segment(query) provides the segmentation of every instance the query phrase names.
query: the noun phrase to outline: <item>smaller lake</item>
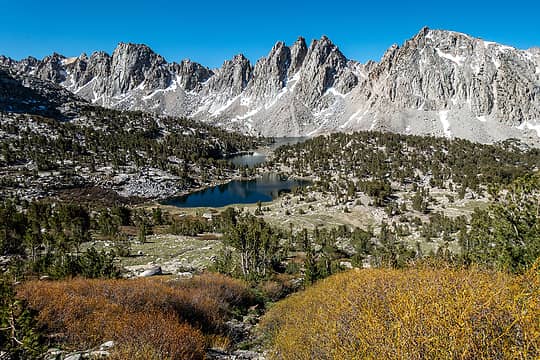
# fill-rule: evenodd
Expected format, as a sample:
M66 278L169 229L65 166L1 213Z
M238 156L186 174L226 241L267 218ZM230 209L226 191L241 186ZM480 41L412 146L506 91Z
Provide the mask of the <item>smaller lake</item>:
M305 180L285 179L276 174L266 174L254 180L235 180L225 184L216 186L179 197L171 198L162 202L165 205L170 205L178 207L222 207L234 204L250 204L260 202L268 202L278 197L280 194L289 192L296 187L308 185L310 182Z
M266 160L266 155L262 153L256 151L251 153L245 153L237 155L232 156L228 159L237 166L244 167L246 166L250 168L254 167L265 162ZM273 143L269 145L269 149L274 150L280 146L285 145L292 145L306 140L306 137L284 137L282 138L275 138Z
M264 163L266 160L266 155L256 152L252 152L254 153L238 155L234 156L229 159L231 162L237 166L239 166L243 167L247 166L251 168L257 165Z

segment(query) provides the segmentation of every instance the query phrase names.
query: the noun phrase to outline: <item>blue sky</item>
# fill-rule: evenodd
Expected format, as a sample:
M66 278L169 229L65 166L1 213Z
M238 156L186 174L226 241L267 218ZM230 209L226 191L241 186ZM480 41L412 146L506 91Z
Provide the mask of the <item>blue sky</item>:
M420 0L411 2L371 0L367 2L330 0L324 1L212 1L130 1L98 0L90 1L0 0L0 53L18 59L31 55L40 58L55 51L71 57L101 49L111 53L119 42L145 43L170 61L178 61L186 57L210 67L217 67L235 54L242 53L253 61L267 54L276 41L281 40L291 45L299 35L309 40L326 35L337 45L347 57L364 62L370 59L379 60L386 49L394 43L400 44L415 34L425 25L433 28L454 30L521 48L540 46L540 2L516 0L510 2L459 0L441 2Z

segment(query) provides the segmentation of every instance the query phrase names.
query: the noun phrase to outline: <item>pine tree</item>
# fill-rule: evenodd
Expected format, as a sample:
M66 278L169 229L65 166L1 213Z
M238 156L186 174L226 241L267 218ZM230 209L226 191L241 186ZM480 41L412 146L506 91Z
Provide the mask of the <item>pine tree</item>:
M27 307L24 301L16 299L14 289L6 278L0 279L0 349L7 352L9 359L34 359L41 355L44 351L44 339L36 327L36 320L33 313Z
M147 227L146 222L144 218L140 218L139 222L138 223L138 240L140 244L146 243Z

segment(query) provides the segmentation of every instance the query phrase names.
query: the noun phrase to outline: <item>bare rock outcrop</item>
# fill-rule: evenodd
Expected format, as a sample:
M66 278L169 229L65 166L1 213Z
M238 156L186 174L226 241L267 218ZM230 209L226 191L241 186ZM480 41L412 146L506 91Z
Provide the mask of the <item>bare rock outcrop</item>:
M511 138L518 138L534 145L540 141L540 48L521 50L452 31L424 28L403 44L390 46L379 62L372 61L362 64L348 58L325 36L312 41L308 47L301 37L290 46L280 41L253 66L245 56L239 54L214 71L189 60L169 63L145 45L120 43L111 56L102 51L69 59L56 53L41 60L30 58L16 61L1 55L0 64L18 73L32 75L61 85L81 97L93 103L113 108L149 111L167 115L188 116L230 129L273 136L289 136L312 135L334 131L377 130L466 138L474 141L489 142Z

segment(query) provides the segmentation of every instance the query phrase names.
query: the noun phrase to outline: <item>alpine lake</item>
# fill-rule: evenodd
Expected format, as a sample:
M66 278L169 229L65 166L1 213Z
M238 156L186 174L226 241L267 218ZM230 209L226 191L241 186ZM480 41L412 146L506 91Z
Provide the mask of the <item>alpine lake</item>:
M252 180L233 180L227 183L211 187L184 195L167 199L161 202L164 205L168 205L183 208L210 207L217 208L235 204L253 204L259 202L268 202L278 198L281 194L291 192L294 188L308 185L310 182L306 180L294 179L288 178L276 173L266 173ZM235 165L253 167L266 161L266 155L259 152L250 152L236 155L228 159ZM275 140L277 141L271 146L271 150L285 144L293 144L304 140L306 138L284 138Z

